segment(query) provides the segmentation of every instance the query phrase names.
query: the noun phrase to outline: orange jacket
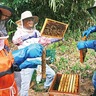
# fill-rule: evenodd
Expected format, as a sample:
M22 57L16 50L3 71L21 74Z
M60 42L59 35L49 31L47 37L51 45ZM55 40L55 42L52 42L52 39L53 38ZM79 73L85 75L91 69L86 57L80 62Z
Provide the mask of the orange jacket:
M13 65L14 59L10 51L9 50L9 44L7 38L5 41L5 48L0 51L0 96L17 96L17 92L18 94L16 83L14 79L14 70Z

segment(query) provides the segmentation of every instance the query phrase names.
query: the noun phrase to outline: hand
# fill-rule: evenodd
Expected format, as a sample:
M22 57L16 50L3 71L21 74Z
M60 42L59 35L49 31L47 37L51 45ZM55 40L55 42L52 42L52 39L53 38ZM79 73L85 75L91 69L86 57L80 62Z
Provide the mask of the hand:
M17 40L18 45L19 44L22 44L23 42L22 38L20 36Z
M23 41L21 37L20 37L15 40L13 40L13 43L17 45L19 45L23 43Z
M84 36L88 37L90 35L90 31L87 30L83 32L82 36L84 37Z
M89 33L96 32L96 26L91 26L93 27L89 27L88 30L84 31L83 33L83 37L86 36L87 37L91 34Z
M51 44L51 40L49 38L45 37L40 37L38 43L43 44L41 45L46 46L50 44Z
M13 65L14 71L21 71L21 70L17 64L15 62Z

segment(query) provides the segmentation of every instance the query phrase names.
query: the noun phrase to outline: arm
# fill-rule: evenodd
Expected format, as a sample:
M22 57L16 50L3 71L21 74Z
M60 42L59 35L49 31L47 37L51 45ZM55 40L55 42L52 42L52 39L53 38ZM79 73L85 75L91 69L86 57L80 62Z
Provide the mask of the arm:
M14 34L13 38L12 39L13 43L16 45L21 44L22 43L21 32L22 31L17 30Z
M86 41L82 41L78 42L77 47L79 50L87 48L96 50L96 40L90 40Z
M25 41L32 38L38 38L41 36L40 32L38 30L34 30L32 34L30 35L29 33L25 32L24 32L21 30L17 30L14 35L12 40L14 44L18 45L17 44L19 45L23 43ZM33 40L34 40L35 39L33 39Z
M42 56L43 46L40 44L32 44L24 48L13 51L12 54L14 58L15 63L18 65L19 65L24 62L27 58L34 58L41 57Z

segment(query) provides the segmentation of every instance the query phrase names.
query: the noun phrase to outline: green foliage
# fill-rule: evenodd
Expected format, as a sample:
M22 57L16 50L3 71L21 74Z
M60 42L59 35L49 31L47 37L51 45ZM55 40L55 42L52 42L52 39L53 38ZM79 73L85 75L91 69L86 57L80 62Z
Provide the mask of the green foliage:
M93 6L94 2L94 0L4 0L0 3L4 3L6 5L11 7L14 11L14 13L13 18L12 18L14 22L19 19L20 19L20 16L22 12L26 10L30 10L33 14L33 15L37 15L40 19L37 27L38 30L41 30L42 27L44 22L45 18L49 18L60 21L61 22L67 23L69 24L68 31L66 34L69 34L67 35L71 36L77 40L78 38L85 29L91 25L94 25L95 22L94 21L91 17L89 13L85 10L88 8Z
M86 64L85 70L89 70L91 68L89 64Z
M68 51L68 46L61 45L60 48L60 50L63 54L67 49Z
M56 65L58 68L58 70L67 70L68 64L68 60L66 58L62 57L61 57L59 61Z
M78 70L80 70L80 65L76 63L74 66L73 65L71 69L73 73L77 73Z

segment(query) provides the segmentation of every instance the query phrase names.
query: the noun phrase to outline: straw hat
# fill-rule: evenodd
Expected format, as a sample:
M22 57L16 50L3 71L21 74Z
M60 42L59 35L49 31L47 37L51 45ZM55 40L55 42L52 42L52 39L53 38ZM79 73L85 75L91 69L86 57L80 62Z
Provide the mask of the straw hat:
M22 24L21 23L21 20L19 20L15 22L18 26L19 28Z
M21 14L21 19L17 21L16 22L17 25L20 26L22 21L25 19L29 18L33 18L32 19L34 22L34 24L38 23L39 18L37 17L39 16L33 16L31 12L30 11L26 11Z
M10 15L11 17L13 12L12 9L6 6L2 5L0 5L0 11L2 12L3 16L7 17L5 19L10 17ZM2 18L1 17L1 19L2 19Z

